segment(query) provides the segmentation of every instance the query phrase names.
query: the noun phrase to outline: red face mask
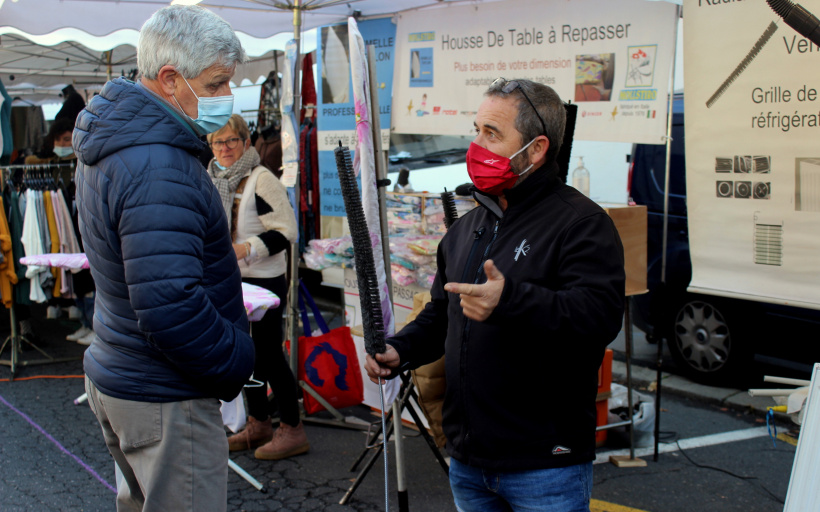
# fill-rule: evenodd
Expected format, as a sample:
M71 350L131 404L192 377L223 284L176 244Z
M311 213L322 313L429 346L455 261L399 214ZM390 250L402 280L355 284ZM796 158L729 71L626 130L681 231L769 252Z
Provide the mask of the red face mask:
M472 142L466 154L467 171L473 183L480 191L496 196L501 195L504 190L512 188L518 179L532 168L532 164L519 174L514 173L511 166L511 159L526 149L536 139L534 139L509 158L498 155Z

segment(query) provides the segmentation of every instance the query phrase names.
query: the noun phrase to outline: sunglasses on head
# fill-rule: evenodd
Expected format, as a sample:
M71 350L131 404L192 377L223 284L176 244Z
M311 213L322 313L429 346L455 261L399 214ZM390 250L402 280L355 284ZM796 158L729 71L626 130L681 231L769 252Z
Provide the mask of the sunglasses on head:
M501 91L506 94L509 94L518 89L530 105L536 114L542 126L543 133L546 137L547 133L545 122L528 96L518 81L513 80L509 81L502 77L500 77L492 82L492 86L501 85Z

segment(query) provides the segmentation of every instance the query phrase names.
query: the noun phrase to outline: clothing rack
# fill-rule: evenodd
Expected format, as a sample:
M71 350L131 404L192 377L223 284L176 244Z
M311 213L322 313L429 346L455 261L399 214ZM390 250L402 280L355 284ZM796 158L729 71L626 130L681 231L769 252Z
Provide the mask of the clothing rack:
M21 169L28 170L26 169L51 168L58 168L75 167L75 162L58 162L56 163L28 164L23 164L3 165L1 169L7 169L12 170L17 169Z
M35 164L20 164L0 166L0 190L3 190L8 180L13 178L14 171L22 171L25 177L29 172L40 172L69 170L73 172L76 167L76 161L74 162L66 162ZM53 173L50 177L56 184L57 181Z
M11 292L9 312L10 316L10 333L0 346L0 356L5 351L7 346L11 349L9 359L0 359L0 365L10 366L11 375L10 380L14 380L19 366L26 366L64 362L79 359L75 357L53 357L35 344L19 331L15 310L15 285L11 285ZM0 190L4 189L7 182L13 178L13 172L19 170L24 172L24 176L32 171L50 171L68 169L74 170L75 162L8 165L0 167ZM22 360L20 356L23 342L41 354L44 358ZM51 175L52 182L56 185L56 180Z

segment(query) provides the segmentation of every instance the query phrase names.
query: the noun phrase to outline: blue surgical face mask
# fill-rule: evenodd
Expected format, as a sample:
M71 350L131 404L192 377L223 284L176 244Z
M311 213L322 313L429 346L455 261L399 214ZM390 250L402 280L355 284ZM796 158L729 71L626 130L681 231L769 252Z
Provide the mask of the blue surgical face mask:
M214 159L214 164L221 170L226 170L227 168L218 162L218 160Z
M226 125L233 111L234 95L211 97L198 97L190 85L184 77L182 77L185 82L198 101L198 110L196 119L192 119L186 114L197 127L201 129L201 135L215 132ZM185 113L178 101L174 98L181 111Z
M64 158L70 156L74 153L73 147L69 146L54 146L53 149L54 153L60 158Z

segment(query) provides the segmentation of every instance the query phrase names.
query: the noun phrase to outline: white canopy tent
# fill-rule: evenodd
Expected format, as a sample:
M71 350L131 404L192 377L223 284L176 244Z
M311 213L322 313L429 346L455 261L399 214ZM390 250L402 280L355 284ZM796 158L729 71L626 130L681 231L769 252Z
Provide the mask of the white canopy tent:
M70 83L82 94L89 96L100 90L103 84L110 79L118 76L135 77L137 68L136 47L130 44L124 44L107 51L97 51L75 41L64 41L52 46L38 44L18 34L0 35L0 78L11 96L18 99L14 104L26 104L39 105L62 102L61 90ZM251 56L248 62L237 67L233 82L240 86L246 80L252 84L267 76L270 71L281 67L282 50L276 47L258 56ZM314 49L313 44L304 49L306 54Z
M82 43L92 49L103 50L122 44L134 44L140 27L156 10L171 3L167 0L0 0L0 34L16 30L18 34L34 35L45 39L35 41L42 44L53 44L60 41L83 39ZM305 30L328 24L343 22L357 10L362 16L380 15L437 3L435 0L203 0L199 2L188 0L177 0L173 3L197 4L210 9L228 21L238 33L243 44L254 56L271 49L275 36L281 35L288 40L294 29L294 9L301 11L301 29Z
M282 69L274 61L297 31L306 32L322 25L345 22L349 15L376 16L443 2L445 0L300 0L146 0L0 0L0 77L11 95L33 104L62 101L59 94L64 85L73 84L77 90L95 91L111 77L127 74L136 68L136 47L139 28L156 10L172 3L196 3L217 13L232 25L251 59L238 69L233 82L239 84L245 79L255 83L274 69ZM306 37L300 53L307 53L315 50L315 37Z
M68 84L72 84L80 93L99 90L100 86L111 77L131 74L136 68L136 49L130 45L120 45L107 51L102 52L90 49L77 42L65 41L52 46L39 45L17 34L0 35L0 76L9 94L14 98L20 97L25 104L41 104L61 101L60 92Z

